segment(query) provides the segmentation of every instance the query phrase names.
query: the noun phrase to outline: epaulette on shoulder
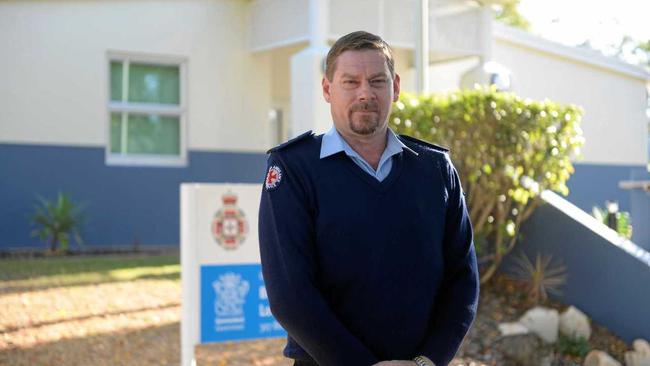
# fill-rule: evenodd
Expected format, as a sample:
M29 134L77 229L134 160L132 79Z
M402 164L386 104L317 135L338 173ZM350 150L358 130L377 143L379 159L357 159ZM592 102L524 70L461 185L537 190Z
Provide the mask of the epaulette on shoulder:
M446 153L449 152L449 149L438 145L434 144L415 138L411 136L400 134L399 137L408 140L417 144L419 144L424 145L433 149L439 151Z
M281 150L285 148L290 145L294 144L313 135L312 129L283 143L277 146L272 148L267 151L267 154L270 153Z

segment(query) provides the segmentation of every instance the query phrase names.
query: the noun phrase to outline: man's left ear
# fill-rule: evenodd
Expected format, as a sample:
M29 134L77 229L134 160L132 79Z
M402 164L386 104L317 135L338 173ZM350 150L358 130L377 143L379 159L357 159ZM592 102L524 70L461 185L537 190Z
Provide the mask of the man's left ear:
M393 102L395 102L399 99L400 87L400 76L396 73L394 78L393 81L393 92L394 90Z
M325 75L322 79L321 83L322 85L322 90L323 96L326 102L329 103L330 103L330 90L331 84Z

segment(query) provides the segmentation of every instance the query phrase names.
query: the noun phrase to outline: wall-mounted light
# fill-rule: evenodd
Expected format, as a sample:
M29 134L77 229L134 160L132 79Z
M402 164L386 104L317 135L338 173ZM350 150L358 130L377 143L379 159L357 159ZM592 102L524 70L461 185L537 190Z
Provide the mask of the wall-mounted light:
M476 84L481 85L495 85L498 91L509 91L512 86L512 78L510 70L504 66L494 61L488 61L490 62L481 63L468 71L461 77L461 87L466 89L469 88L473 88Z
M619 210L619 206L617 201L611 201L607 200L605 203L606 208L608 213L607 216L607 226L614 230L617 230L618 225L617 221L617 215Z

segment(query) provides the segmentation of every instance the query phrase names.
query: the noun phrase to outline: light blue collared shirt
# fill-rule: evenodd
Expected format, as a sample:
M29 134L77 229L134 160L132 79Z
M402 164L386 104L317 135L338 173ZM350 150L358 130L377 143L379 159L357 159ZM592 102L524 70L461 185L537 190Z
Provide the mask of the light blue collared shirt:
M321 159L332 155L342 151L353 160L355 164L359 166L364 171L375 178L379 181L383 181L389 174L392 168L392 157L400 153L405 149L416 155L419 155L400 141L391 129L387 129L387 142L386 147L380 158L377 170L374 170L371 165L364 160L341 136L333 125L327 133L323 135L320 153Z

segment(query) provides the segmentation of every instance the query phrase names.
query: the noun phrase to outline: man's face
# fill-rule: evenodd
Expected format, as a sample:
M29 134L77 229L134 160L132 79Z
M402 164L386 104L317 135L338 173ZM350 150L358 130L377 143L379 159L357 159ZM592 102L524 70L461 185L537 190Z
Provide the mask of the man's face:
M378 50L348 50L338 56L334 73L331 81L324 77L322 83L324 99L331 105L331 112L334 123L338 131L344 136L368 136L385 131L392 103L399 97L399 78L397 74L392 79L384 55Z

